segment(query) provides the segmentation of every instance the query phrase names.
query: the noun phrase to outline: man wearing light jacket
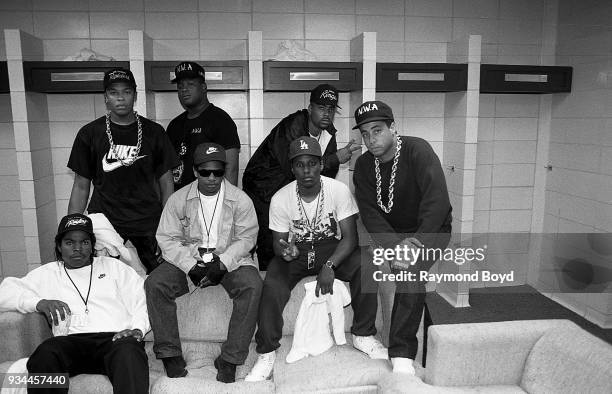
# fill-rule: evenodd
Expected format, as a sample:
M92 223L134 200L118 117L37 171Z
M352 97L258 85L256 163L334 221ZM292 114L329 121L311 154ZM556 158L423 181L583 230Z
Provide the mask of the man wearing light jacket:
M22 278L6 278L0 285L0 311L15 310L24 313L38 312L43 313L53 328L55 336L44 341L28 359L27 368L30 373L67 373L71 376L82 374L103 374L108 376L116 393L147 393L149 388L149 374L148 361L142 340L144 335L150 329L143 286L143 279L130 267L111 257L93 257L95 241L91 219L81 214L70 214L61 219L55 241L56 261L45 264L35 269Z
M196 148L193 158L193 170L197 179L171 195L163 211L156 236L165 260L145 281L145 288L155 340L154 349L157 358L162 359L168 377L182 377L187 375L186 364L183 358L178 329L175 300L189 291L188 278L198 287L221 284L233 301L233 310L230 320L227 340L222 346L220 355L213 363L218 370L217 380L227 383L234 382L236 366L244 363L255 328L262 286L262 281L252 257L258 230L257 220L253 204L247 195L224 178L227 160L225 151L220 145L213 143L203 143Z

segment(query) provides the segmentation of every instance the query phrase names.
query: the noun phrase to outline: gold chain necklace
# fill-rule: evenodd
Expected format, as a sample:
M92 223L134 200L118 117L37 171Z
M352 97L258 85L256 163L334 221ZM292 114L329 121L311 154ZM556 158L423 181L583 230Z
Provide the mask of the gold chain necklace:
M131 157L126 160L120 158L117 152L116 145L114 144L110 128L110 112L106 112L106 133L108 137L110 148L117 160L121 162L123 166L129 166L133 164L139 155L142 143L142 125L138 114L135 110L133 112L136 119L138 135L136 150L135 154Z
M316 226L318 223L322 222L322 214L324 203L324 195L323 182L321 178L320 183L320 191L317 197L317 205L315 209L315 215L312 220L312 224L304 207L302 201L298 186L296 180L296 195L298 206L298 210L300 214L302 221L306 223L307 227L310 232L311 238L311 246L314 247L314 238Z
M379 165L380 162L378 158L375 158L375 169L376 183L377 201L378 205L385 213L390 214L393 204L394 190L394 186L401 147L402 142L399 136L397 136L397 145L391 172L389 186L388 203L388 207L384 205L382 201L381 190L381 177Z

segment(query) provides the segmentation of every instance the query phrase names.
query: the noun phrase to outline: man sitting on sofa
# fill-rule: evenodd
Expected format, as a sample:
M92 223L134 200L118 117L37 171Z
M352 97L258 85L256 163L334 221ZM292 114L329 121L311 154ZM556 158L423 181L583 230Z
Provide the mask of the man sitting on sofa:
M171 195L163 211L156 236L166 261L150 274L145 283L145 288L151 323L155 337L154 350L157 358L162 359L168 377L182 377L187 375L186 364L183 357L179 334L175 300L189 291L187 277L195 286L204 287L221 284L233 301L233 310L230 320L227 339L221 348L221 355L215 359L214 364L218 371L217 380L226 383L234 382L236 366L244 363L255 328L262 287L262 281L252 257L252 251L256 243L258 226L253 204L246 194L224 179L227 160L225 151L220 145L213 143L203 143L196 148L193 158L193 170L197 179Z
M22 278L6 278L0 285L0 311L16 310L23 313L38 312L43 313L53 328L54 337L47 339L38 346L27 362L29 374L54 373L66 373L70 376L82 374L102 374L108 376L116 393L149 393L149 375L148 360L142 340L149 327L143 284L143 279L130 267L111 257L94 257L95 238L91 219L81 214L70 214L61 219L55 239L55 252L57 260L38 267ZM62 389L48 389L49 392L68 392L68 388Z
M352 328L354 347L374 358L387 359L387 351L375 337L375 319L377 311L377 295L375 291L367 293L362 292L361 257L357 242L356 220L357 206L347 186L341 182L321 175L323 167L321 149L316 139L309 137L301 137L291 142L289 149L289 157L292 172L296 180L283 187L271 199L269 224L272 231L275 256L270 263L264 283L258 321L258 330L256 336L258 359L245 381L261 381L270 377L282 334L283 320L283 310L289 300L292 288L303 278L310 275L317 275L316 295L331 293L335 278L350 282L354 318Z

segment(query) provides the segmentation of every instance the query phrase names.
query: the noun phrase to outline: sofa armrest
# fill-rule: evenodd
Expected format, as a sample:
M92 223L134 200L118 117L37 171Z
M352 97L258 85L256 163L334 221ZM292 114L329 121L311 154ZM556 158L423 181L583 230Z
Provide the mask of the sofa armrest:
M0 331L2 335L0 342L0 362L9 361L13 361L30 355L40 343L51 336L51 332L44 316L39 313L32 313L24 314L17 312L2 312L0 315Z
M498 385L515 385L520 384L526 359L537 340L549 329L571 323L566 320L529 320L483 323L436 325L429 327L427 366L424 381L429 384L440 386Z

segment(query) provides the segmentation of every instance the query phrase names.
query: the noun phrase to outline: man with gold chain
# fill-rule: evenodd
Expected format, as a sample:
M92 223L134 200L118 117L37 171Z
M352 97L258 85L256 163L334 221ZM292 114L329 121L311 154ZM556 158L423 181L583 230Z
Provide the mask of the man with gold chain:
M230 383L235 381L236 366L244 363L249 351L249 345L255 329L262 287L262 281L252 256L258 232L257 220L252 202L247 195L224 178L228 163L226 152L221 145L213 143L202 143L194 150L192 170L195 174L196 180L172 194L163 211L156 235L165 261L144 281L150 318L155 340L153 349L157 358L162 359L168 377L176 378L188 375L182 351L176 312L176 299L189 291L188 278L197 288L221 284L233 302L233 308L229 324L227 338L221 347L221 353L214 361L218 381Z
M300 136L309 136L315 138L321 147L323 166L321 174L334 179L339 171L339 165L350 160L352 153L360 148L351 141L341 149L337 148L336 135L337 131L333 124L339 101L339 92L334 86L327 84L322 84L315 87L310 93L310 102L307 109L303 109L287 116L278 123L270 132L251 157L245 169L242 182L243 188L254 203L260 227L257 245L257 256L260 270L265 270L274 255L272 233L268 227L268 217L271 198L278 190L295 179L287 153L291 142Z
M104 98L107 109L107 114L80 128L74 142L68 163L75 175L67 213L83 213L87 207L88 214L103 213L124 241L131 240L148 274L159 264L161 255L155 238L155 234L163 206L173 190L172 169L180 163L162 126L141 116L133 109L136 98L136 86L132 72L119 67L106 72L104 76ZM91 183L94 188L88 205Z
M291 291L302 278L312 275L318 277L314 295L332 293L334 278L349 282L354 316L351 329L354 347L373 358L387 359L387 350L374 336L376 332L375 321L377 310L377 292L373 289L365 291L361 271L361 253L358 247L356 225L357 207L348 187L343 182L320 175L323 168L321 148L316 139L306 136L292 141L289 147L288 158L296 180L281 188L272 198L270 206L270 227L272 231L275 256L270 263L264 282L258 320L258 330L255 337L257 344L258 359L245 381L261 381L269 378L272 373L282 334L284 308L289 300Z
M391 108L380 100L362 103L355 111L356 128L360 130L363 141L368 150L356 162L354 173L355 194L362 220L377 248L395 249L397 245L411 249L438 248L445 249L450 239L452 211L444 175L439 159L430 145L422 138L398 136ZM413 362L418 348L416 335L424 309L428 315L425 303L425 282L417 280L411 281L397 281L390 328L388 353L392 363L394 372L414 374ZM396 259L390 261L392 272L429 270L435 261L420 258L417 262L412 262Z

